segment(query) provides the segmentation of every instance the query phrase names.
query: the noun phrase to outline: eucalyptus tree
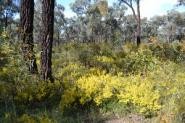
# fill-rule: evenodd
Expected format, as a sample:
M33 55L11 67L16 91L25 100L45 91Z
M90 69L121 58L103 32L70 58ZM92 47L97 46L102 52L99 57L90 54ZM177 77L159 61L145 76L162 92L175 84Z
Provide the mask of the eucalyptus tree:
M142 38L147 40L151 38L158 38L159 34L158 36L158 31L160 27L161 26L162 26L164 22L161 22L160 18L161 19L159 16L156 16L154 17L149 20L147 18L143 18L141 22L142 30L141 29L142 33Z
M141 29L142 33L142 39L148 39L151 35L152 37L152 27L151 23L146 19L148 18L143 18L145 19L142 19L141 23L142 31Z
M128 15L127 14L126 19L123 24L122 28L123 28L124 41L126 42L131 41L135 39L135 30L137 27L137 23L135 21L134 17L130 15Z
M75 0L75 2L71 4L71 8L73 12L77 14L77 16L82 16L86 14L88 10L92 3L92 0Z
M62 32L61 37L63 37L64 41L67 42L72 41L73 39L73 42L77 34L76 30L75 32L75 27L76 19L72 18L66 18L65 21L66 21L64 25L64 32Z
M59 44L61 36L61 32L64 30L65 20L64 13L65 7L60 4L55 3L55 7L54 14L55 14L54 19L54 44ZM42 27L42 4L41 0L36 0L35 3L34 21L34 39L36 43L40 43L41 38L40 34L41 35L42 30L41 25Z
M78 32L76 33L77 35L75 36L81 37L79 38L83 40L83 42L88 41L94 41L96 36L95 32L96 33L98 33L96 29L100 22L100 16L99 16L97 7L95 5L95 1L93 0L76 0L72 5L71 3L71 8L76 15L77 15L76 21L73 26L74 27L70 27L73 29L73 32ZM77 30L79 31L76 31Z
M124 3L126 5L131 9L136 22L137 22L137 26L136 37L137 45L139 46L141 42L141 22L140 7L140 0L118 0L121 2L119 3ZM136 9L134 9L134 4L136 4Z
M72 9L75 14L76 12L77 17L75 25L77 29L78 26L79 34L78 32L79 40L83 40L83 42L89 41L88 42L102 41L104 36L103 35L103 31L104 33L107 32L103 30L104 26L105 26L105 22L103 19L108 10L108 5L107 1L97 0L76 0L71 6Z
M96 42L94 41L98 40L98 36L100 35L101 25L101 15L98 9L94 4L94 6L92 5L87 12L87 15L86 15L88 18L87 29L88 37L89 41Z
M154 35L152 36L157 36L158 34L158 29L164 25L165 25L166 21L165 23L165 16L155 16L151 18L150 21L150 22L152 25Z
M65 10L64 6L61 5L61 4L57 4L55 5L55 9L54 24L54 43L59 45L61 38L61 32L63 31L64 27L66 21L64 15L64 10Z
M181 13L177 11L173 10L167 13L169 14L166 15L168 19L168 23L173 23L174 27L174 31L175 30L173 33L174 37L180 41L180 43L183 38L185 33L185 20L184 22L185 18L185 13Z
M21 38L23 43L22 44L22 49L24 60L25 60L27 65L28 65L29 71L33 74L38 72L36 61L36 60L33 49L34 48L33 35L33 27L34 11L34 0L21 0L20 18L21 32Z
M13 22L13 18L16 13L18 13L19 9L19 7L17 3L20 1L18 0L0 0L0 25L3 26L6 31L6 28L9 27L7 26Z
M154 32L158 32L156 33L158 37L164 40L168 40L166 41L171 42L175 40L179 40L181 43L181 41L184 37L185 29L185 13L181 13L177 11L173 10L169 11L166 15L161 16L157 16L153 17L150 21L153 26Z
M42 39L41 50L42 48L41 55L41 76L43 80L48 80L53 81L52 72L52 60L51 62L52 54L52 48L54 28L54 14L55 0L42 0L42 35Z
M42 4L41 0L35 0L34 13L34 28L33 33L34 31L33 35L34 33L34 39L35 43L40 44L41 44L41 37L42 27L41 29L42 25Z

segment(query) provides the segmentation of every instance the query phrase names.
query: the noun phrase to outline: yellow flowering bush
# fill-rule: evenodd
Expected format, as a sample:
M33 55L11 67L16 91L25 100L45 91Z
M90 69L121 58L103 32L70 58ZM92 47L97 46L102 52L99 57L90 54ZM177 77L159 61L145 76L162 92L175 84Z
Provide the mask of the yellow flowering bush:
M93 57L94 67L98 68L102 70L104 70L110 73L117 73L118 71L118 69L115 63L115 59L113 57L109 56L103 56L105 55L101 56L102 55L98 56L100 55L96 56Z
M89 72L87 70L85 67L86 66L84 66L79 63L69 63L69 64L60 70L58 72L56 75L56 77L61 79L63 83L63 88L66 89L67 89L73 86L74 82L80 77Z
M122 74L116 75L107 74L104 72L91 73L83 76L78 79L71 88L65 90L63 95L62 96L61 103L62 109L63 109L70 106L76 102L78 102L82 105L86 104L87 103L92 102L98 106L108 101L116 99L120 103L124 105L131 104L136 108L138 112L145 114L158 111L161 107L159 103L160 95L158 91L154 89L155 82L149 80L138 75L139 76L130 77L132 76L123 77Z
M185 69L183 68L183 64L182 66L174 63L174 62L169 61L165 63L164 63L156 70L150 73L147 77L154 81L155 81L155 87L159 92L161 96L161 98L160 100L163 106L162 111L163 112L171 114L175 114L177 115L183 113L185 110L184 100L185 100L184 96L185 94L184 89L185 91Z
M154 89L154 84L152 80L147 80L149 79L136 75L138 76L128 77L123 84L124 89L122 89L118 95L118 97L119 101L126 104L130 103L137 107L139 112L142 113L148 113L148 111L152 111L153 112L158 111L161 107L161 105L159 103L160 95L158 91Z
M96 56L96 58L95 59L100 62L109 63L113 63L114 61L114 59L110 57L104 56Z
M73 102L78 101L75 99L79 99L80 104L84 105L84 104L92 101L96 104L99 105L103 103L104 101L113 97L121 86L121 85L120 81L121 77L115 76L109 75L111 74L106 74L103 72L97 71L99 70L91 69L92 73L81 77L74 83L74 86L64 91L64 93L62 96L62 108L70 106L70 104L75 103Z
M113 97L121 87L121 81L122 77L117 76L113 76L109 74L103 74L105 73L98 75L90 75L81 77L78 81L77 79L77 87L81 90L79 90L81 95L80 98L81 96L80 100L81 104L83 104L87 102L92 100L98 105L99 105L104 102L104 101Z
M3 31L0 36L2 36L3 39L8 39L9 37L9 35L7 31Z

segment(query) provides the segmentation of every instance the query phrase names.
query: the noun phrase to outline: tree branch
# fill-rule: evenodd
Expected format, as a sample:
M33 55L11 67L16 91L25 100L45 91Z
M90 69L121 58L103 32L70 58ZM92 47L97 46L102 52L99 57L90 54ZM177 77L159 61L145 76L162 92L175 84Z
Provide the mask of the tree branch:
M129 3L125 0L121 0L121 2L125 3L129 8L130 6L130 8L132 11L135 19L138 23L139 20L134 9L132 4L132 0L130 0L130 3Z

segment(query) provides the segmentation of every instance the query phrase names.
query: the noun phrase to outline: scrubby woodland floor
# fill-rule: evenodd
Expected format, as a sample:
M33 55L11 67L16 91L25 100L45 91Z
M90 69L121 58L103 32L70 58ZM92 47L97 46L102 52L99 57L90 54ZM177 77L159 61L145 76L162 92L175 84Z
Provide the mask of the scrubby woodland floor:
M19 52L18 45L3 43L0 48L0 56L1 54L0 64L0 122L5 122L9 123L14 122L37 123L35 122L48 123L119 123L184 123L185 103L185 69L184 65L185 61L185 43L179 43L168 44L164 43L142 44L139 48L133 44L125 44L117 46L107 43L94 43L90 44L80 43L72 43L62 44L54 48L53 55L53 75L55 79L54 83L49 82L43 82L37 75L33 76L26 72L27 70ZM37 64L40 65L39 62L39 51L37 54Z

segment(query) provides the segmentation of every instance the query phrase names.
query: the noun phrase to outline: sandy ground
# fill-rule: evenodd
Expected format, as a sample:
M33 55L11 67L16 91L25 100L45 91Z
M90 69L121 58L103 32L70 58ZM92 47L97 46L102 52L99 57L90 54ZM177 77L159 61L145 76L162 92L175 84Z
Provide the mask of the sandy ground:
M136 115L130 115L128 116L123 118L119 118L105 121L105 123L150 123L150 121L148 121L143 117Z

